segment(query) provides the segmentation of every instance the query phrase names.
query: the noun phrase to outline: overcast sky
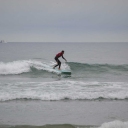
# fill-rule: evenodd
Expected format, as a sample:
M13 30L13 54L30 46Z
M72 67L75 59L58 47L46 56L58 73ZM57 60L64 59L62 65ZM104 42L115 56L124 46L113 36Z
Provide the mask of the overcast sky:
M0 40L4 39L9 42L67 42L128 42L128 0L0 0Z

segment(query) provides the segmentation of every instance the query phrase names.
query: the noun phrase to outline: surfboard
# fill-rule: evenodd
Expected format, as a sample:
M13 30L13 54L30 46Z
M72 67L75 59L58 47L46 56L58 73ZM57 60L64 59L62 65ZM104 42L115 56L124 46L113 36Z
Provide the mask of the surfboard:
M54 68L50 66L49 68L47 65L47 69L51 72L59 74L62 74L71 75L71 70L64 69L60 69L60 71L58 68L52 69Z
M52 69L54 70L61 74L64 74L71 75L71 70L61 69L63 70L59 69L61 70L57 69Z
M61 74L64 74L71 75L71 71L69 70L60 70Z

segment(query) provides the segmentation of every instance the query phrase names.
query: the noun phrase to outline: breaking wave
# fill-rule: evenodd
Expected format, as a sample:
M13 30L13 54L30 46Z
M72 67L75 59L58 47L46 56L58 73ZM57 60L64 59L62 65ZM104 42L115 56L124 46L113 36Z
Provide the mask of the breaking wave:
M48 62L50 63L46 62L48 63L44 62L35 60L18 60L20 61L7 62L9 63L0 62L0 75L11 75L9 74L13 75L27 73L31 73L36 72L36 73L41 71L45 73L44 71L51 72L53 72L52 68L54 64L56 63L52 62ZM69 70L69 66L64 63L62 66L63 69L67 69L68 68ZM50 66L51 68L49 68Z
M29 125L17 125L13 126L12 124L12 126L4 125L0 125L0 128L128 128L128 122L118 121L120 120L115 120L115 121L103 123L100 127L91 125L80 125L66 124L49 124L41 126Z
M128 128L128 122L118 121L120 120L115 120L115 121L104 123L98 128Z
M127 100L128 98L128 83L126 82L91 82L73 81L69 80L67 81L63 80L63 81L41 82L22 82L6 83L1 85L1 82L0 85L1 89L0 90L0 101L21 100L19 99L35 100L52 101L65 100L107 100Z
M51 67L55 64L54 62L50 62L48 63L40 61L34 60L18 60L20 61L6 62L8 63L2 62L0 62L0 75L11 75L9 74L13 75L27 73L37 72L36 73L41 71L45 73L47 73L43 71L52 72L52 70L48 68L50 67L48 66L52 66ZM73 71L71 72L80 73L91 73L95 74L100 73L127 73L128 71L128 65L124 64L125 65L120 65L104 64L88 64L72 62L67 62L69 63L63 63L62 65L62 69L70 69Z

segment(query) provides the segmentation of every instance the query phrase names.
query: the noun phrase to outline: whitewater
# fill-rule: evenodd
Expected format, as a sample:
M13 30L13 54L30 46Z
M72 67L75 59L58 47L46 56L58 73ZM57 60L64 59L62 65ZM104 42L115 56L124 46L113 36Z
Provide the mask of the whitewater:
M117 79L120 77L127 77L128 65L121 65L99 64L87 64L71 62L67 63L63 63L61 68L64 69L69 69L72 71L72 75L58 75L58 73L57 72L53 72L49 67L50 65L51 67L55 64L54 62L50 62L48 63L37 60L19 60L21 61L5 62L7 63L1 62L0 65L0 74L2 78L5 77L5 78L18 76L18 79L25 77L31 78L31 74L33 78L46 76L49 77L53 77L57 79L63 79L59 81L56 80L52 81L37 82L23 81L18 81L4 82L0 82L0 101L14 100L18 99L41 100L47 101L54 100L95 100L99 99L118 100L127 100L128 96L128 85L127 78L124 82L120 81L103 81L103 77L104 75L104 79L110 79L110 77L116 78ZM101 79L102 76L102 80L98 81L97 80ZM92 78L93 76L93 80L92 82Z

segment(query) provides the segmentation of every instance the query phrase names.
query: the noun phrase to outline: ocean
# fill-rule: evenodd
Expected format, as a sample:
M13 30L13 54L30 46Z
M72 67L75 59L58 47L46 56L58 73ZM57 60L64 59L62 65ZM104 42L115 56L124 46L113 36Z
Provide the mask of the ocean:
M0 128L4 128L8 127L13 128L36 128L40 127L45 128L128 128L128 58L128 43L121 42L119 43L104 43L100 42L94 43L74 43L72 42L68 43L63 42L59 43L55 42L48 42L44 43L38 42L10 42L8 43L1 43L0 46ZM54 58L56 54L63 50L65 51L64 56L67 60L66 63L61 57L60 60L62 62L61 69L71 70L71 75L67 74L59 74L49 69L49 66L53 67L56 64Z

